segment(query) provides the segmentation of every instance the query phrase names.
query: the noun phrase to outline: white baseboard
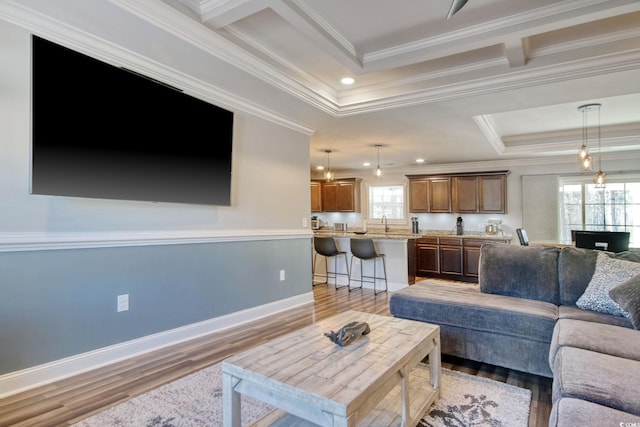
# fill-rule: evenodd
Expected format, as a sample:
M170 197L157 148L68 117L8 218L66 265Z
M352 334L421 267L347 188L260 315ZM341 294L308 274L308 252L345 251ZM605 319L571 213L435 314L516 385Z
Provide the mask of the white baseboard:
M183 342L245 323L297 306L313 302L313 291L303 294L193 324L80 354L0 376L0 398L1 398L101 367L145 353Z

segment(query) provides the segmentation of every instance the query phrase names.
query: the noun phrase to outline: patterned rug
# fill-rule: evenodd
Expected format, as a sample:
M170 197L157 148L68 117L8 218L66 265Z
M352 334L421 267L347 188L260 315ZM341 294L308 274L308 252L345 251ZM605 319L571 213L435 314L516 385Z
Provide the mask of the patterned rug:
M115 426L138 427L171 427L222 426L222 391L220 365L214 365L120 404L73 425L77 427L96 427ZM442 394L440 399L420 421L419 427L455 427L482 426L527 427L531 397L531 391L485 378L468 375L460 372L442 369ZM242 396L242 424L246 425L260 418L273 408L262 403Z

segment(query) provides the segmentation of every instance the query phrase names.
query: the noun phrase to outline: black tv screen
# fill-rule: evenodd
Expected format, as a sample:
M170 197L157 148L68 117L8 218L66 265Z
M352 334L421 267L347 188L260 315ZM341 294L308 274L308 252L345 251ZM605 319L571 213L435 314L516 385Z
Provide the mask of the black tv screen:
M233 128L233 113L186 94L177 89L124 69L113 66L33 35L32 42L32 140L31 193L38 194L128 200L155 201L220 205L230 205Z

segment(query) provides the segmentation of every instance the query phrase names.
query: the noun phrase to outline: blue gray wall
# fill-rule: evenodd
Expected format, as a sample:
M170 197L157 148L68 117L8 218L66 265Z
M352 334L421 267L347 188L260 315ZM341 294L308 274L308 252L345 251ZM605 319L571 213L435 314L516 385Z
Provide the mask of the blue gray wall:
M0 253L0 270L2 274L2 297L0 301L0 374L18 370L209 319L300 294L309 291L310 265L301 261L301 257L310 258L310 239L284 239L239 242L35 251ZM130 311L116 312L116 297L120 294L130 294ZM285 281L278 280L280 269L286 270Z

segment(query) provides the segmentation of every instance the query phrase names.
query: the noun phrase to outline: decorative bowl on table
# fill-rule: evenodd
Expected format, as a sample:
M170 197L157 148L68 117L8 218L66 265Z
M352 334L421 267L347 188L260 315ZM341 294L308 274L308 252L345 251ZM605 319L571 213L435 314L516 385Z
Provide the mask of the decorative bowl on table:
M367 231L354 231L354 233L359 235L363 235L367 233Z

